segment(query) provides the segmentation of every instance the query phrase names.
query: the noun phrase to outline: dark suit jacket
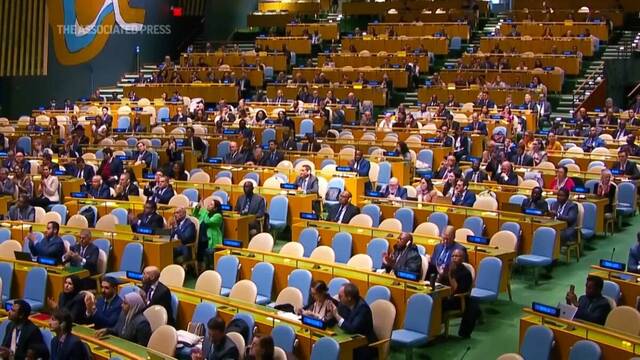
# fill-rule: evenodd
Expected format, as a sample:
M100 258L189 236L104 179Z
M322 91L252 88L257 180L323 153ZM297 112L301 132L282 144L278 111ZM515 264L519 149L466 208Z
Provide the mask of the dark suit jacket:
M223 161L226 164L244 164L246 161L246 157L243 152L238 151L234 154L230 153L228 153L224 156Z
M318 192L318 181L317 177L313 175L309 175L308 179L307 180L306 188L301 189L306 192L307 193L317 194ZM300 176L299 175L296 179L295 183L299 188L303 188L302 187L304 183L304 179Z
M36 243L29 241L29 247L32 255L37 257L41 257L54 258L60 260L64 254L65 250L64 244L61 238L58 236L50 239L44 238Z
M476 196L475 195L472 191L468 190L463 194L463 195L462 199L458 200L458 197L454 194L452 198L452 204L455 205L468 207L472 207L476 200Z
M109 304L107 306L106 300L101 297L96 300L96 312L87 318L87 323L93 323L95 329L110 328L115 326L122 311L122 299L116 294Z
M22 326L19 338L16 345L15 358L17 360L21 360L25 359L27 349L34 346L40 346L44 349L47 349L42 336L40 329L29 320ZM3 347L9 348L11 344L12 334L15 327L15 323L10 322L6 329L5 335L2 344Z
M266 204L264 198L257 194L253 194L250 200L248 211L249 214L252 214L259 218L264 216L266 208ZM242 212L246 201L246 197L243 193L238 199L235 206L234 210L238 212Z
M468 152L469 138L466 136L462 136L460 139L460 148L456 148L455 145L456 144L455 137L452 145L454 146L454 154L457 156L463 156L468 154Z
M147 168L151 167L152 157L153 159L152 153L146 150L142 153L138 151L134 152L132 159L135 161L141 160L145 162L145 167Z
M57 336L52 339L50 344L51 350L51 354L50 359L53 360L84 359L88 359L90 356L81 340L76 336L72 334L66 336L64 342L60 343L59 339Z
M157 282L155 290L152 295L152 297L147 306L159 305L166 309L168 317L168 324L173 326L175 324L175 320L171 305L171 293L169 289L165 285L160 282ZM144 287L143 289L148 295L149 288Z
M180 240L183 245L194 243L196 239L196 229L195 225L189 218L185 218L181 226L175 226L171 231L170 237L172 240L175 236Z
M627 271L635 273L640 273L640 269L638 268L640 264L640 245L636 244L635 245L631 247L629 251L627 267Z
M322 146L318 143L317 142L312 145L310 143L306 142L302 145L302 147L301 151L306 152L318 152Z
M182 116L181 116L178 114L177 114L173 116L172 121L173 122L187 122L188 117L186 114L182 114Z
M123 165L120 159L113 157L111 160L110 164L111 174L113 176L119 177L123 172ZM103 180L107 180L109 179L104 179L104 176L102 175L104 166L107 164L103 161L100 166L98 170L97 175L103 176Z
M614 139L618 139L616 138L621 137L627 136L631 133L626 129L619 129L612 135Z
M525 209L534 208L540 210L545 214L548 212L548 203L543 199L538 200L540 201L534 202L530 199L532 198L527 198L522 202L521 207L523 213Z
M479 169L478 174L476 181L477 183L481 183L489 179L487 173L482 170L480 170ZM465 173L465 180L466 180L471 183L473 180L474 173L473 171L469 171L466 175Z
M196 151L204 152L206 146L202 139L198 136L194 136L190 139L184 139L184 146Z
M355 161L351 166L353 170L357 172L358 176L364 177L368 177L370 169L370 161L366 159L362 158L356 165ZM357 166L357 170L356 169Z
M83 258L85 262L83 266L80 262L77 263L73 261L69 262L74 266L81 266L89 271L91 275L97 274L97 266L99 254L99 250L97 246L91 243L85 249ZM70 247L70 250L78 254L81 254L81 245L78 243Z
M562 211L562 213L556 213L556 219L567 222L567 229L574 229L578 218L578 208L576 204L568 200L567 199L566 205ZM558 202L555 202L552 207L551 210L555 212L558 212L560 205Z
M274 167L284 159L284 156L282 152L277 150L273 152L269 152L265 153L259 162L259 165L263 166Z
M512 171L508 174L506 181L500 172L500 174L495 174L496 182L499 184L504 185L508 185L517 186L518 184L518 178L516 174Z
M368 343L372 343L377 340L373 328L372 312L368 304L360 297L353 309L352 309L343 305L338 305L338 312L343 319L343 323L339 327L350 334L359 334L367 337ZM354 349L353 358L356 360L369 360L375 358L376 355L374 349L365 344L364 346Z
M624 174L632 179L637 180L635 179L640 179L640 172L637 167L635 163L635 162L628 160L627 161L624 168ZM620 169L621 166L619 161L617 161L613 164L612 169Z
M224 339L222 343L212 348L212 344L209 336L205 336L204 341L202 347L202 353L205 360L237 360L239 357L239 353L237 348L234 342L229 338L225 335Z
M119 200L123 200L127 201L129 195L138 196L139 196L139 190L138 186L134 184L130 184L128 188L121 194L114 197L114 199Z
M446 167L442 167L437 171L436 178L440 179L444 179L444 176L447 171L448 168ZM453 168L453 172L454 172L457 174L461 173L460 172L460 170L457 166Z
M510 161L515 165L524 166L533 166L533 159L530 155L524 154L520 156L520 155L515 154L515 155L511 157Z
M82 175L82 177L84 180L86 185L88 186L91 182L92 179L95 174L95 172L92 166L85 165L82 171L82 174L79 174L79 169L75 166L71 166L66 168L66 171L69 176L78 177L78 175Z
M110 192L110 188L106 185L104 184L98 189L96 189L92 187L89 187L87 193L89 196L98 199L107 199L111 198Z
M395 262L392 267L387 265L384 269L389 273L392 269L396 274L400 271L409 272L421 275L422 265L422 259L416 245L410 244L407 248L402 250L394 250L393 255Z
M24 211L20 210L17 205L14 205L9 208L9 220L21 220L33 222L35 221L35 208L29 205L27 207Z
M159 204L168 204L170 199L175 195L175 194L174 190L170 187L166 187L163 192L158 188L156 189L149 200L153 200L155 202Z
M148 321L142 312L133 317L126 332L123 332L126 318L126 313L121 312L116 323L113 327L109 328L107 332L110 334L115 335L129 341L134 342L142 346L147 346L150 337L152 333L150 325Z
M142 213L138 215L138 220L133 224L130 225L134 231L139 227L148 227L154 229L162 229L164 226L164 222L163 217L156 213L154 213L149 216L145 216Z
M352 204L349 203L346 207L346 210L344 210L344 214L342 218L342 224L346 224L356 215L360 213L360 209ZM327 221L337 222L338 220L339 213L338 213L341 206L340 204L337 204L330 208L329 208Z
M405 200L406 200L407 196L407 190L401 186L399 185L395 195L395 197ZM382 189L382 193L384 197L388 197L390 195L389 186L387 185Z
M451 260L451 256L454 250L459 250L463 251L465 260L463 261L468 262L468 257L466 247L458 243L455 243L448 249L445 248L444 244L440 243L436 245L436 246L430 259L430 263L433 267L437 268L438 265L443 265L447 266Z

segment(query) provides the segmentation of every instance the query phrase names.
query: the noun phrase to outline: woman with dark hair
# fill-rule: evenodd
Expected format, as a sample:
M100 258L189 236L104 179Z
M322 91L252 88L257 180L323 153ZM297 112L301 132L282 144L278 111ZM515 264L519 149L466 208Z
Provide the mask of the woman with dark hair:
M169 163L173 163L178 162L182 160L182 152L180 149L174 136L170 136L170 137L167 143L166 153L169 161Z
M409 150L408 145L403 141L399 141L396 146L395 150L403 159L407 161L411 161L411 154Z
M137 343L142 346L147 346L150 337L152 332L149 322L142 312L147 308L145 302L138 292L130 292L124 296L122 307L122 311L116 324L114 327L101 329L95 332L95 336L99 338L109 335L114 335L126 340Z
M422 178L419 185L416 187L417 197L417 201L424 202L435 202L438 196L437 190L435 189L433 184L430 178Z
M272 337L268 335L255 334L252 341L251 345L248 347L247 352L245 359L254 360L274 360L274 351L275 345Z
M50 328L56 335L51 341L50 347L51 349L51 353L50 360L87 359L92 357L87 353L87 349L80 339L76 336L72 334L73 320L71 313L65 309L56 309L53 313L49 321Z
M311 290L312 301L304 309L297 309L297 312L301 315L314 317L325 321L331 327L335 321L331 315L338 304L336 300L328 293L329 289L324 281L319 280L312 283Z
M181 181L187 181L188 177L184 167L183 163L179 161L175 161L171 166L170 170L167 175L169 177L174 180Z
M198 261L202 269L208 269L212 268L213 252L216 246L222 244L223 234L223 220L220 201L214 199L208 203L206 209L202 208L200 203L194 207L192 215L199 220L200 227L198 243Z
M264 124L265 121L268 120L268 117L265 111L263 110L258 110L255 115L255 123L260 124Z
M82 323L84 319L86 310L84 299L84 294L82 291L82 283L80 278L75 275L65 277L63 288L63 292L60 294L57 302L52 298L47 298L47 304L50 309L63 309L69 312L74 322L78 323Z

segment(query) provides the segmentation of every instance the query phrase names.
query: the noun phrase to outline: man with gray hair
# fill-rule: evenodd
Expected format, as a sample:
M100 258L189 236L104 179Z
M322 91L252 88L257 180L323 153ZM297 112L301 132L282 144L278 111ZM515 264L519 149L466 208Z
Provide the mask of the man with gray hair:
M95 199L107 199L111 198L110 189L107 185L104 184L101 175L94 175L91 181L91 185L87 192L88 196Z
M170 221L170 225L171 231L170 236L171 240L175 240L180 242L180 245L174 248L174 262L180 264L192 258L191 248L188 246L196 241L196 225L187 217L185 207L179 207L175 209L173 218Z
M91 276L98 274L98 270L99 250L97 246L93 244L91 231L88 229L83 229L80 233L78 242L69 248L69 250L63 257L63 261L69 263L75 267L81 267L89 271ZM95 289L95 280L88 278L82 281L84 289Z

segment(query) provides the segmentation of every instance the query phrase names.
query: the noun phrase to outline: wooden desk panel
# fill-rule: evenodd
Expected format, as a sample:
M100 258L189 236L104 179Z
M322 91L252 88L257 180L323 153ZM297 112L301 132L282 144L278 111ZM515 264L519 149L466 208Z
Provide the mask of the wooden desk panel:
M373 102L374 106L382 106L386 105L387 94L386 89L384 89L379 86L373 87L369 86L365 86L361 88L355 88L352 86L338 86L340 87L314 84L305 85L307 84L294 85L280 84L267 84L267 97L271 98L275 98L277 90L282 90L286 99L295 99L298 94L300 88L304 86L308 86L310 91L318 90L320 96L324 97L329 89L333 92L334 96L340 99L346 99L349 93L353 92L358 99L363 100L369 100Z
M258 48L264 51L280 51L283 49L283 45L287 47L288 50L296 53L306 55L311 54L311 40L305 37L258 37L255 42Z
M479 50L485 53L491 53L497 44L501 50L505 52L509 52L513 48L520 53L531 51L535 53L553 53L554 47L560 55L565 52L572 52L574 45L585 57L590 57L594 55L594 40L587 38L564 38L560 37L548 38L542 38L536 37L526 41L522 38L496 37L483 37L480 41L480 46Z
M470 65L475 60L483 61L487 56L496 65L501 57L506 59L511 69L515 69L523 62L529 69L533 69L536 61L539 59L544 67L550 66L559 67L563 69L567 75L578 75L580 72L582 61L581 57L574 55L535 54L532 56L525 56L522 54L486 54L482 53L474 54L464 53L462 59L463 64Z
M236 104L239 98L238 89L235 85L217 84L136 84L134 85L125 85L124 92L127 93L131 90L135 91L138 96L152 99L159 98L165 93L170 96L177 90L181 96L187 96L191 98L202 98L207 102L217 102L223 98L228 102Z
M399 10L397 14L391 14L387 13L379 14L383 21L387 22L396 23L421 22L423 23L440 22L458 22L467 23L470 25L474 26L478 20L476 14L471 10L452 9L446 13L435 13L435 11L426 12L407 10Z
M555 36L563 36L567 31L571 31L574 37L585 33L585 29L589 29L591 35L597 37L598 39L606 42L609 38L609 34L607 24L603 23L583 22L574 22L569 24L562 22L514 22L510 23L504 23L499 27L503 36L509 33L514 25L518 28L516 30L524 36L526 35L536 37L542 37L547 27Z
M382 68L396 68L403 69L406 64L410 62L419 66L419 73L428 73L429 69L429 57L425 54L406 54L406 56L401 56L395 53L390 53L385 55L381 54L373 53L368 56L362 56L358 54L345 52L334 54L322 53L318 54L318 65L322 65L329 62L333 62L336 67L352 66L353 68L368 66Z
M548 71L518 70L481 70L464 69L460 70L443 70L439 72L440 78L446 83L455 83L457 77L460 75L465 79L474 78L483 75L487 81L493 82L498 77L508 85L512 86L519 81L525 85L529 84L534 76L537 76L549 91L558 92L562 91L564 79L564 73L558 70Z
M297 37L302 36L312 36L316 30L321 36L323 41L327 41L332 40L339 39L340 33L338 23L308 23L304 24L286 24L286 32L287 36L293 36ZM305 30L307 30L307 35L305 35Z
M595 21L606 22L610 21L614 27L621 27L624 23L624 11L615 8L598 10L587 13L582 13L576 12L573 7L572 9L554 9L553 13L539 9L530 9L526 11L522 10L512 10L504 14L514 21L545 22L553 21L560 22L571 19L574 21L583 22L593 22Z
M258 4L258 10L262 12L273 11L287 11L294 14L316 14L320 12L320 1L299 1L293 2L271 1L259 1Z
M382 23L368 23L368 33L372 35L377 34L386 34L390 28L395 32L396 35L401 35L414 37L419 36L432 36L439 32L443 31L450 40L453 37L459 37L463 40L468 41L470 37L470 28L466 23L454 22L441 22L421 23L386 22Z
M356 51L367 50L374 52L384 51L391 52L403 51L407 48L411 50L423 48L425 52L432 52L437 55L444 55L448 54L448 49L449 41L445 38L438 38L430 37L385 38L361 38L355 37L342 39L342 45L343 49L350 49L355 46Z
M456 101L460 103L472 103L476 101L477 97L481 90L477 89L463 88L465 89L450 89L443 87L420 87L418 90L418 102L429 102L432 95L436 95L441 100L447 99L449 95L453 95ZM497 89L493 89L489 90L489 97L500 107L503 103L504 105L507 95L511 95L513 103L520 104L524 102L524 98L527 93L531 94L534 99L537 98L536 92L530 89L523 88L519 89L514 88L505 90Z
M388 78L392 81L394 88L404 89L408 87L409 83L408 73L403 69L394 69L390 68L388 69L374 68L370 69L364 68L357 68L346 70L342 68L320 67L316 68L295 68L291 71L294 73L300 72L305 79L313 79L317 73L323 73L328 80L333 83L342 82L345 75L347 76L350 81L356 81L360 73L363 73L366 81L376 81L382 83L384 74L387 74Z
M191 61L192 64L196 65L202 61L208 65L213 67L225 64L235 67L240 66L243 59L246 64L262 64L273 67L275 71L287 71L287 59L285 53L267 53L245 52L241 53L225 52L215 52L213 53L193 53L189 54L183 53L180 59L181 66L185 66Z
M208 78L207 80L208 73L213 73L216 80L220 79L226 74L234 73L235 79L239 79L245 71L252 87L262 87L264 80L264 74L262 70L254 67L244 67L246 68L233 67L228 71L221 71L216 67L209 68L195 67L193 68L182 68L177 71L180 75L184 83L191 83L191 76L193 72L196 72L199 78L202 83L209 83ZM169 78L171 77L173 72L177 72L174 70L169 70Z
M247 15L247 26L252 27L260 27L264 28L277 27L283 27L290 22L295 18L295 14L287 12L254 12Z

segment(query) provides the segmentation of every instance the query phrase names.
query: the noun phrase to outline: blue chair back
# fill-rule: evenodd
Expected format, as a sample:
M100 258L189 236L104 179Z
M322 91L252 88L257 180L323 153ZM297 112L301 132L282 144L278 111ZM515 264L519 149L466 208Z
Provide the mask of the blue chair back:
M269 215L269 223L273 226L278 227L282 227L286 226L288 217L288 197L285 195L277 195L271 199L268 211Z
M126 225L128 221L128 212L126 209L122 208L116 208L111 211L111 214L115 216L118 220L118 224L124 224Z
M168 107L162 107L159 109L158 110L156 115L158 120L162 122L166 121L170 121L170 111Z
M344 191L345 187L345 182L343 178L333 177L335 178L330 179L327 185L327 188L337 188L341 190L342 191Z
M590 230L595 232L596 228L597 209L596 205L590 202L582 202L583 210L583 221L582 228Z
M301 135L305 135L308 133L315 133L314 126L314 121L310 119L303 119L300 124L300 133Z
M595 191L596 187L599 182L599 180L597 179L590 179L586 181L585 180L584 187L589 193L595 193Z
M125 296L126 295L133 292L139 292L140 290L141 289L134 285L125 285L127 286L122 286L119 291L118 294L123 300Z
M313 345L310 360L338 360L339 357L340 347L337 341L330 337L322 337Z
M43 268L33 267L27 274L25 285L24 293L23 298L29 300L38 302L44 305L45 301L46 288L47 276L47 271Z
M11 234L12 236L10 229L6 228L0 228L0 243L1 243L7 240L11 239Z
M370 287L367 292L365 298L366 303L370 305L377 300L385 300L390 301L391 295L390 290L386 286L380 285L375 285Z
M8 319L4 320L5 321L0 322L0 338L3 339L4 339L6 332L6 330L10 322Z
M244 321L247 325L249 329L248 336L248 338L245 338L245 343L251 343L255 327L255 321L252 315L248 313L238 313L232 318L234 319L238 319Z
M129 128L130 124L130 117L128 116L120 116L118 119L117 124L117 128L120 129L125 129L125 131Z
M273 282L274 274L274 267L271 263L265 262L260 262L253 267L251 279L257 288L257 294L266 298L271 299L272 293Z
M134 137L131 137L126 139L127 145L130 147L135 147L137 145L138 139Z
M552 209L552 208L557 201L557 199L555 198L546 198L545 201L547 202L549 210L550 209Z
M349 282L347 279L340 277L336 278L331 279L328 285L328 289L329 295L333 297L337 296L340 289L344 284Z
M522 203L528 198L524 195L520 194L514 194L516 195L512 195L509 199L509 203L512 204L522 205Z
M477 216L473 216L465 219L462 227L470 230L477 236L482 236L484 231L484 222L482 218Z
M223 202L223 204L228 204L229 200L229 196L226 191L222 190L218 190L212 193L213 196L218 196Z
M299 236L298 242L303 246L304 250L303 256L308 258L313 251L318 245L319 237L319 233L317 229L309 227L302 230Z
M391 177L391 164L388 162L384 161L379 163L379 169L377 182L377 186L387 186Z
M542 360L549 359L553 344L554 338L553 331L542 325L535 325L529 327L526 331L520 350L520 353L525 360Z
M620 286L615 282L608 280L604 280L602 295L606 296L612 299L617 303L619 303L621 297L621 293Z
M564 158L559 161L558 161L557 165L560 166L566 166L568 164L575 164L575 160L570 158Z
M370 216L373 222L371 226L375 227L379 226L380 223L381 211L378 205L374 204L368 204L364 206L363 206L361 210L361 213L365 214Z
M429 296L425 294L419 294L419 293L411 296L408 300L403 327L404 329L419 333L428 336L429 332L433 302L433 299Z
M93 222L91 223L89 223L89 227L94 228L97 220L98 218L98 212L96 207L92 205L86 205L84 206L83 206L79 209L78 214L80 214L84 212L85 210L89 210L93 212Z
M533 235L533 242L531 252L531 254L540 256L548 258L553 258L553 254L556 238L556 233L555 229L547 227L540 227L536 229Z
M506 222L501 225L500 231L509 231L513 233L519 241L521 234L521 227L519 223L513 222Z
M637 207L636 196L636 187L633 183L629 182L623 182L618 185L618 194L619 204L625 204L629 207L635 211Z
M287 353L293 353L296 337L295 331L288 325L278 325L273 328L271 333L272 339L273 337L274 346L278 347L282 349Z
M27 136L24 136L19 138L16 142L16 151L22 151L26 156L30 156L32 151L32 142L31 138Z
M230 149L230 142L226 140L222 141L217 145L217 153L216 155L220 157L224 157L225 155L229 153Z
M205 329L209 320L217 315L217 310L216 306L212 303L208 302L202 302L198 303L193 312L191 322L204 324Z
M258 184L260 184L260 175L254 172L252 172L244 175L243 179L249 179L253 180Z
M42 339L49 352L50 354L51 352L51 343L54 337L54 335L50 330L45 328L41 328L40 330L42 337Z
M198 202L199 198L199 193L197 189L191 188L187 188L181 193L184 195L192 202Z
M603 161L595 160L593 161L591 161L588 165L588 169L590 169L596 166L599 166L606 167L606 165Z
M461 37L452 37L451 40L450 47L449 45L450 50L454 50L458 51L461 50L462 42Z
M74 235L70 234L66 234L61 236L61 239L69 244L69 246L74 246L76 243L76 238Z
M367 245L367 255L369 255L373 261L373 268L378 269L382 267L382 258L384 253L389 251L389 244L387 240L382 238L373 238Z
M54 212L58 213L61 217L61 224L66 224L67 215L68 211L66 206L62 204L56 204L51 207L51 211Z
M201 172L205 171L204 170L200 168L194 168L189 171L189 175L192 176L196 173Z
M411 233L414 229L414 211L410 208L400 208L395 212L394 217L400 221L402 226L402 231Z
M268 144L270 140L275 140L276 138L276 133L275 129L271 128L267 128L262 131L262 145L268 145Z
M592 341L588 340L579 340L572 346L569 355L569 360L600 360L601 358L602 352L598 344Z
M336 163L337 162L333 159L325 159L321 162L320 169L322 169L328 165L335 165Z
M423 149L418 152L416 159L423 163L428 164L429 168L433 169L433 151L430 149Z
M127 271L140 272L142 271L143 253L144 252L142 243L131 243L127 244L124 249L121 260L120 267L120 271Z
M335 255L335 262L346 264L351 257L352 251L352 235L347 232L340 232L335 234L332 240L332 247L334 251Z
M303 296L303 306L306 306L308 303L312 278L312 274L308 270L302 269L296 269L289 274L288 281L288 286L294 287L300 290Z
M438 212L434 212L429 215L428 220L428 221L437 225L439 230L439 233L442 234L448 225L448 216L446 213Z
M231 289L237 280L239 261L237 257L232 255L225 255L218 260L215 270L219 273L222 279L221 286L225 288Z
M177 295L173 293L171 293L171 305L172 313L174 320L177 320L178 316L178 309L179 301Z
M476 288L496 293L496 299L499 293L502 270L502 262L499 258L493 257L486 257L480 261L477 273L475 283Z
M109 255L110 254L111 246L110 241L107 239L101 238L93 241L94 245L98 246L97 247L105 252L105 254Z
M13 273L13 265L10 263L0 262L0 277L2 280L2 297L1 301L3 302L11 298L11 293Z

